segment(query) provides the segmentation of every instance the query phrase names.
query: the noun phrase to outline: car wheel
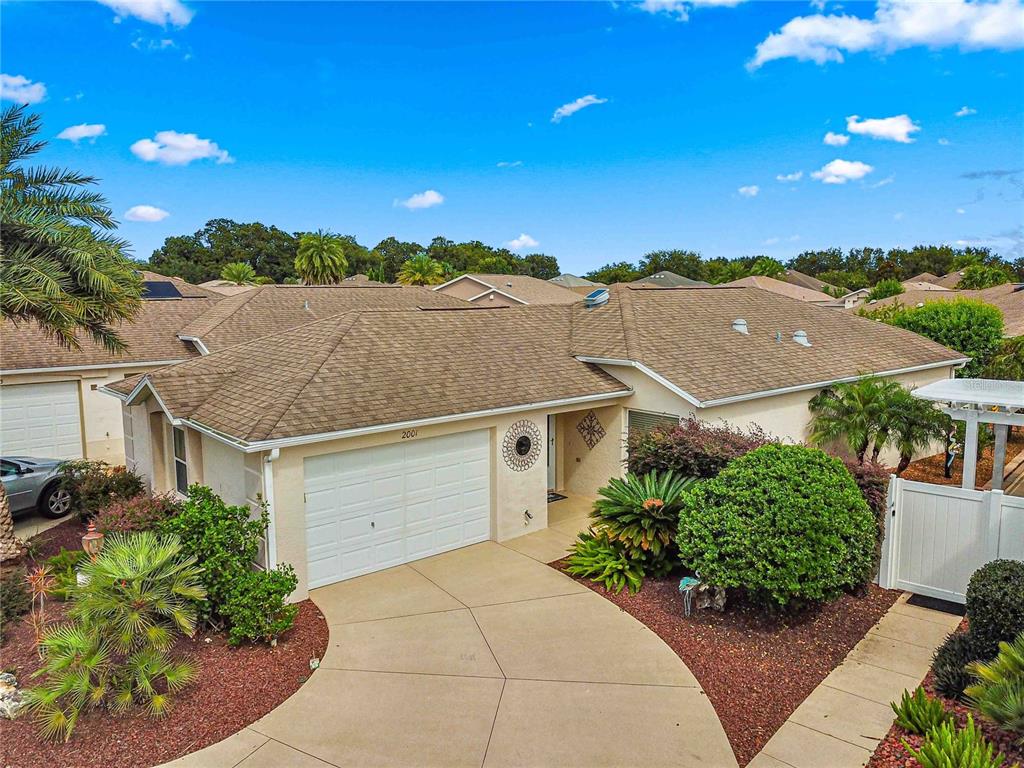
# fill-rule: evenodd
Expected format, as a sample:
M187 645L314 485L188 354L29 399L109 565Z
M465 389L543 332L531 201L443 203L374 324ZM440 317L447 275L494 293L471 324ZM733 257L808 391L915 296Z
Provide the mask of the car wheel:
M57 483L48 487L44 492L40 500L39 507L40 513L47 518L58 519L67 515L71 509L71 494Z

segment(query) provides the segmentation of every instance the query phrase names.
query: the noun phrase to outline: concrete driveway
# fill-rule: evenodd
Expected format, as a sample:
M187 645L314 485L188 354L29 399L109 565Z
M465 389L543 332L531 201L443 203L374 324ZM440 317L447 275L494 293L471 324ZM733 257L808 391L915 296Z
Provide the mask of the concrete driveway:
M330 643L320 668L300 690L274 711L229 739L174 762L174 768L238 766L242 768L416 766L472 767L537 766L596 768L615 766L733 767L737 764L716 714L689 670L653 632L590 590L530 556L493 542L487 542L313 591L311 595L330 625ZM519 540L518 547L549 553L550 535L534 548Z

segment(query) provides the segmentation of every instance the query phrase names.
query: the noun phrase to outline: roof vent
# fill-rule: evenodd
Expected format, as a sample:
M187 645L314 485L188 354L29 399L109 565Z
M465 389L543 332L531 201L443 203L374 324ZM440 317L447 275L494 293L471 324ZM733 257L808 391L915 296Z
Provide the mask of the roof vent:
M801 330L798 330L793 333L793 341L801 346L810 347L812 346L809 340L805 331Z
M746 320L741 318L736 318L732 323L732 330L745 335L749 335L748 326Z
M304 303L303 308L305 311L309 311L310 307L309 302L308 300L304 300Z
M609 291L605 288L601 288L593 291L585 296L584 301L586 308L592 308L597 307L607 303L609 299Z
M508 281L505 283L508 288L512 288L513 287L513 283L509 281Z

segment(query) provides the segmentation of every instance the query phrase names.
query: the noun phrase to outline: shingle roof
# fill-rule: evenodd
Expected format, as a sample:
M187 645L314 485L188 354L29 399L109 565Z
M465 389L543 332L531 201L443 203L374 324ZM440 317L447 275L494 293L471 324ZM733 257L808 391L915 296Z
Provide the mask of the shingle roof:
M867 373L878 373L962 359L962 355L912 333L831 308L819 306L753 288L734 288L638 290L628 285L615 285L608 304L592 309L574 307L573 352L579 356L631 360L644 364L702 402L840 379ZM812 346L803 348L791 339L796 330L805 330ZM741 318L747 321L749 336L732 330L732 321Z
M199 339L210 352L351 310L367 309L466 308L468 303L460 299L434 292L426 288L374 284L353 281L329 286L266 285L233 296L225 297L213 308L187 325L177 329L181 336Z
M315 434L583 396L627 392L626 386L596 366L577 361L570 353L571 308L563 306L432 312L402 311L352 311L243 344L146 375L175 418L186 418L246 442ZM126 395L143 377L134 377L109 387Z
M651 275L637 279L631 284L635 285L661 287L679 287L696 286L705 287L709 285L708 283L701 281L694 280L667 270L662 270Z
M751 287L769 291L781 295L807 302L816 303L834 303L836 299L820 291L807 288L791 283L764 276L748 276L717 286L721 287Z
M602 284L591 280L568 273L562 273L556 277L549 279L549 282L568 288L574 288L590 286L597 286Z
M861 305L857 308L869 311L896 303L909 307L922 303L937 301L950 301L963 298L978 299L999 308L1003 314L1004 324L1004 334L1009 337L1024 335L1024 284L1006 284L981 290L959 290L939 291L933 290L917 291L909 290L899 295Z
M787 269L782 280L789 283L820 292L826 292L826 289L836 290L836 286L832 285L813 276L791 269Z
M215 299L219 298L219 294L202 286L192 284L187 282L181 278L168 276L142 269L139 273L144 281L151 282L171 282L183 298L210 298Z
M580 295L564 287L545 280L523 275L469 273L468 276L515 297L532 305L569 304L574 303L580 300Z

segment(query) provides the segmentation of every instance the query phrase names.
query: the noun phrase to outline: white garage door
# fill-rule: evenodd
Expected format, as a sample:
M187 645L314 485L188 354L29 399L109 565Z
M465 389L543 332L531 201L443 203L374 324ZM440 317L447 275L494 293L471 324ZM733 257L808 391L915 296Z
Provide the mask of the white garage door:
M19 455L46 458L82 458L81 422L79 410L78 381L0 386L0 452L4 455Z
M490 452L488 431L481 430L309 458L304 461L308 579L313 588L486 540L490 537Z

